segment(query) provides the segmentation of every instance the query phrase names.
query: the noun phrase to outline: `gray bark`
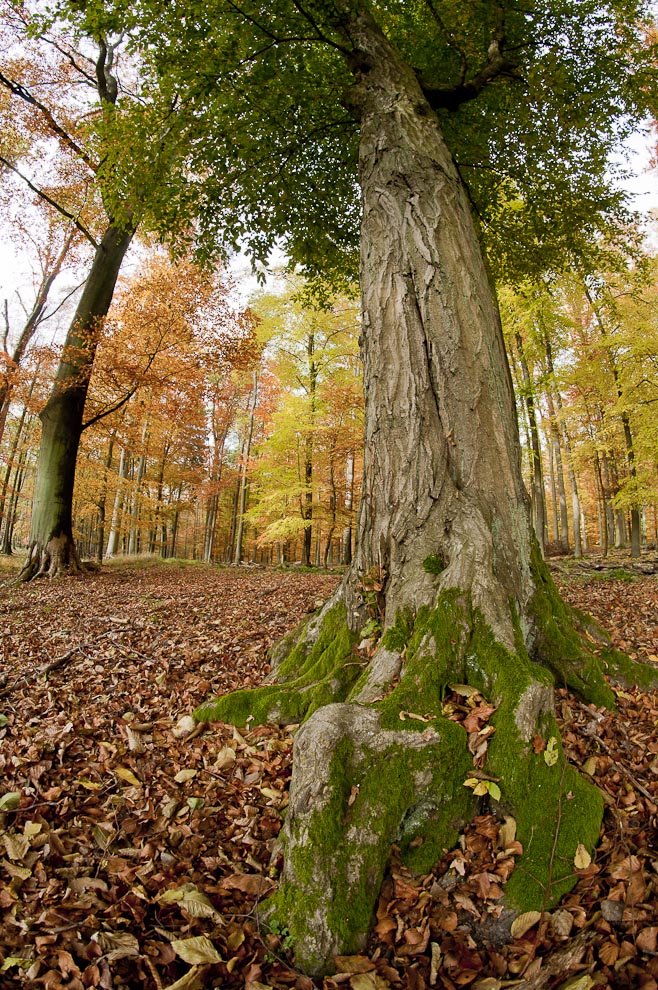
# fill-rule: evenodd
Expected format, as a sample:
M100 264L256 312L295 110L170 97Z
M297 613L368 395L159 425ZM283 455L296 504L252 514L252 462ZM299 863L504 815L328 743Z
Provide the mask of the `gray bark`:
M361 125L360 174L363 202L361 269L365 398L364 496L359 514L357 548L346 597L354 625L364 617L358 594L358 576L375 570L385 578L385 625L390 625L401 608L416 608L434 599L441 586L467 588L502 643L514 646L508 600L515 601L522 616L533 590L529 564L531 540L527 500L520 472L518 432L511 381L498 311L465 191L435 117L427 105L413 72L401 62L367 16L358 16L350 29L370 68L357 82L354 98ZM446 567L438 581L422 567L429 553L442 557Z

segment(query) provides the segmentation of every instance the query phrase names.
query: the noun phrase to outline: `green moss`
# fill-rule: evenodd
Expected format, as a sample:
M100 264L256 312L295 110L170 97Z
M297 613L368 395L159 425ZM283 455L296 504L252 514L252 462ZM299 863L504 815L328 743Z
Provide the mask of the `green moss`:
M519 911L552 907L574 885L573 860L579 842L591 851L598 839L603 803L599 791L567 764L561 746L559 730L552 714L548 711L541 715L533 730L546 741L556 739L558 759L554 766L547 765L543 753L535 754L520 732L518 713L523 697L550 687L552 677L545 669L510 653L496 641L480 615L476 612L473 617L468 682L478 686L499 707L490 720L496 729L488 747L487 772L498 779L501 789L501 808L517 820L517 837L524 851L505 889L506 903Z
M241 690L204 703L195 710L194 717L199 721L221 721L243 727L249 719L255 724L263 724L269 721L287 724L299 722L323 705L345 699L362 671L362 664L352 653L357 636L348 629L344 604L338 604L327 612L319 635L315 643L309 646L302 635L278 670L281 683L266 685L250 690Z
M387 728L413 728L413 720L400 721L399 711L408 711L418 715L440 717L446 687L449 682L462 679L463 665L460 660L468 633L463 597L459 591L450 590L442 593L436 607L423 606L419 610L407 644L404 671L400 682L388 696L376 705L382 712L382 724Z
M641 690L649 690L655 688L658 684L658 668L632 660L626 655L616 650L610 648L602 650L600 657L603 667L612 680L626 687L637 687Z
M318 911L325 915L333 941L345 955L363 949L393 841L398 842L415 868L427 870L455 843L460 829L473 811L473 795L461 785L471 761L463 728L443 718L437 738L419 748L401 741L376 750L365 746L357 753L350 740L342 740L335 749L329 773L329 800L323 808L297 826L299 832L287 854L290 858L286 873L296 879L294 884L284 883L272 902L277 922L288 926L297 948L296 963L309 973L326 972L331 963L331 949L316 945L313 917ZM416 732L427 728L416 723Z
M562 599L552 579L535 540L531 563L536 590L529 607L536 631L535 647L538 657L554 674L558 683L562 683L593 704L614 709L615 700L613 693L605 681L599 660L585 645L577 629L577 622L571 609Z
M409 641L414 627L414 617L410 609L398 612L394 624L386 630L380 644L385 648L389 650L401 653Z
M423 561L423 569L428 573L434 575L440 575L445 569L446 564L443 558L440 554L435 554L427 556Z

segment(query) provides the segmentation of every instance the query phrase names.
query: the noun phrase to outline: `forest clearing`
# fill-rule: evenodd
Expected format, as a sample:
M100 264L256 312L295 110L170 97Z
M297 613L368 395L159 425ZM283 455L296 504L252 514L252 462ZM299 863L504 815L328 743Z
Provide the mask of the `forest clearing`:
M378 900L374 930L363 954L337 959L337 975L313 980L295 969L285 931L269 934L259 921L259 905L277 884L280 866L277 838L287 803L292 741L290 729L268 726L239 731L221 723L178 726L207 696L257 684L268 670L267 649L334 589L339 575L248 567L234 568L134 559L106 566L101 573L44 584L2 587L0 594L2 648L0 702L1 772L0 986L55 990L222 987L372 990L442 988L553 990L558 987L654 990L658 984L658 866L656 832L658 809L658 693L617 689L617 711L599 710L558 689L557 711L568 759L606 795L601 840L593 857L574 866L579 882L556 910L519 918L510 944L483 946L479 933L495 920L503 887L517 855L511 820L499 821L487 794L456 847L428 874L414 878L395 855ZM571 604L590 611L609 631L615 645L643 662L658 663L658 582L655 576L631 577L621 569L601 575L561 564L561 590ZM446 693L451 717L464 723L478 706L474 700Z

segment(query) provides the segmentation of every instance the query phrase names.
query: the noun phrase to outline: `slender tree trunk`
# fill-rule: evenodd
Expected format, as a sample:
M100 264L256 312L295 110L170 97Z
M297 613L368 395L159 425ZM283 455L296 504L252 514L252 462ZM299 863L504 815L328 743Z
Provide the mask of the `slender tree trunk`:
M112 434L109 439L107 451L104 462L103 469L103 478L100 498L98 504L98 508L99 512L95 556L98 563L102 563L105 544L105 528L107 504L107 488L108 474L112 466L114 443L114 435Z
M27 399L16 427L16 431L12 440L4 476L0 493L0 527L6 522L6 515L7 495L9 488L9 484L17 453L28 415L28 405L32 395L36 382L37 375L36 373L31 384Z
M530 435L530 443L532 474L532 494L533 516L536 535L542 551L546 542L546 512L541 447L537 417L533 383L526 358L522 339L520 334L516 332L515 339L522 373L523 385L523 395L527 411Z
M308 391L309 407L309 420L304 445L304 467L303 492L300 508L304 525L301 564L308 566L311 562L313 499L313 458L317 381L317 364L315 358L315 340L314 333L310 332L307 339L307 354L309 387Z
M128 478L129 462L129 457L126 448L122 446L119 461L117 486L113 505L113 509L106 552L106 557L112 557L116 555L118 551L121 526L121 519L124 495L124 481Z
M249 414L246 439L243 448L243 457L240 471L239 492L236 517L237 521L237 526L233 559L233 564L240 564L242 557L242 547L244 528L244 515L246 508L248 467L255 420L255 411L257 403L258 389L258 373L254 370L253 377L253 383L249 406Z
M341 541L341 563L348 566L352 561L352 537L353 529L352 522L354 491L354 472L355 466L354 455L354 451L348 451L346 458L345 473L345 496L344 505L347 518L347 522L343 529Z
M149 419L147 415L142 428L141 443L141 451L137 459L137 468L134 482L131 512L128 553L133 554L138 553L139 543L139 522L141 510L141 491L147 463L146 446L148 438Z
M61 249L48 271L44 272L33 307L13 349L6 374L0 380L0 442L3 437L13 389L13 378L22 361L26 350L44 316L44 312L50 291L55 280L60 273L66 257L77 234L76 229L72 228L71 232L66 236Z
M635 448L628 412L622 408L620 415L623 430L626 452L626 457L629 475L632 483L637 479L637 472L635 458ZM631 558L639 558L641 554L641 540L640 505L634 504L630 508L631 526ZM609 353L610 363L618 399L623 403L624 395L621 379L614 354L611 349ZM607 339L608 333L600 310L597 306L589 290L585 288L585 294L592 308L603 339Z
M131 242L133 233L110 225L100 243L67 337L51 394L41 414L42 432L34 494L28 556L19 578L24 581L43 575L54 576L67 571L80 571L81 567L72 532L72 507L77 455L83 424L84 407L102 322L109 309L121 264Z
M13 535L18 512L18 502L25 475L25 465L27 452L24 448L20 454L14 474L14 480L11 489L10 501L4 525L2 543L0 547L0 553L11 556L13 547Z

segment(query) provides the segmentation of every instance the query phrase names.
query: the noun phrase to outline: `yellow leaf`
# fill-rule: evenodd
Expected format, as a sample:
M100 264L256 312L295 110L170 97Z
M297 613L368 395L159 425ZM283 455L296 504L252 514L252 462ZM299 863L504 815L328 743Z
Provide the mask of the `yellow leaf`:
M516 837L517 822L512 816L506 816L504 822L499 831L499 838L500 846L504 849L514 841Z
M590 990L595 985L593 980L588 974L584 974L561 985L560 990Z
M544 752L544 758L545 762L549 767L554 765L558 762L559 756L556 737L551 737L548 742L546 749Z
M29 839L23 835L19 835L8 833L2 837L9 859L16 862L24 859L30 849Z
M92 791L97 791L101 789L102 785L101 783L92 781L86 778L78 778L77 783L86 789Z
M597 761L596 757L589 757L584 764L582 770L587 774L591 776L595 775L597 767Z
M488 793L489 789L488 782L482 780L477 783L473 790L473 793L478 796L482 796Z
M193 769L183 769L174 776L174 780L178 783L184 783L194 778L197 774L197 770Z
M187 939L175 940L171 941L171 947L181 959L191 964L211 964L221 962L222 958L215 948L210 939L205 936L198 936Z
M586 869L591 863L591 857L586 847L581 843L579 843L574 857L574 867L579 870Z
M218 751L216 759L213 765L213 769L217 770L221 770L233 765L236 761L236 754L235 750L228 746L224 746Z
M114 769L114 773L128 784L140 787L142 786L140 781L130 769L122 767L118 767Z
M511 929L512 938L522 938L541 918L541 912L537 911L530 911L519 915L512 924Z
M203 967L195 965L185 974L174 983L167 986L164 990L201 990L204 985L199 974L204 971Z

